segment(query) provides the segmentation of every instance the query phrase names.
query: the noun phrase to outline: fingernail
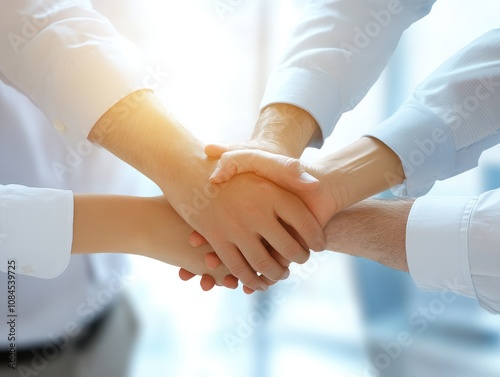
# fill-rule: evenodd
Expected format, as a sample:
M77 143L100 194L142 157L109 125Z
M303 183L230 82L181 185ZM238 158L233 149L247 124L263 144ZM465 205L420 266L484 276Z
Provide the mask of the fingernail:
M306 172L304 172L300 175L300 179L304 182L309 183L314 183L319 182L319 180L310 174Z
M286 280L290 275L290 271L291 270L287 269L281 279L282 280Z
M209 181L214 181L216 176L217 176L221 169L218 167L217 167L209 178Z

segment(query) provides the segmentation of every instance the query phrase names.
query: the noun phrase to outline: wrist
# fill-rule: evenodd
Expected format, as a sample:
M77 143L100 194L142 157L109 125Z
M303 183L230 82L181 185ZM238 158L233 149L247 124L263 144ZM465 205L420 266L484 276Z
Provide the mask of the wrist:
M406 226L410 210L413 204L413 200L390 200L368 199L354 205L334 215L324 229L328 249L373 260L389 267L408 272L406 253Z
M288 104L272 104L263 109L260 114L251 137L251 141L258 141L274 145L278 151L273 153L277 153L292 157L299 158L305 149L310 143L313 138L317 138L321 136L321 131L315 119L306 111L296 106Z
M339 211L403 182L405 178L401 162L398 156L389 148L379 140L367 137L363 137L352 144L318 162L318 166L326 171L326 177L329 199L337 204Z
M169 228L172 226L172 220L169 221L169 216L172 216L173 209L165 198L162 196L158 197L143 198L142 213L141 219L139 223L139 230L143 246L141 254L142 255L150 257L161 254L164 250L166 245L165 241L168 241Z

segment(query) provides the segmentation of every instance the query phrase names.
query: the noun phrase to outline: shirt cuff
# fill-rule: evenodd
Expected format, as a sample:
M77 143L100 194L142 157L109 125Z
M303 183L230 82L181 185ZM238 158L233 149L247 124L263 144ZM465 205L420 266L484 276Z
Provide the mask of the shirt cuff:
M15 269L17 273L45 279L50 279L59 275L67 268L70 259L73 234L73 213L74 203L72 191L32 188L15 185L0 187L0 271L8 271L8 261L15 261Z
M277 72L270 77L261 104L261 108L277 103L282 103L294 105L308 112L317 122L322 132L321 139L312 140L310 147L321 147L326 137L330 136L342 113L341 106L342 100L335 82L327 75L319 71L295 67L285 69Z
M418 287L425 290L449 290L465 296L476 297L471 275L468 250L468 229L472 211L477 201L475 198L453 197L423 197L415 200L409 215L406 232L406 243L407 257L410 274Z
M406 178L402 185L397 186L392 189L393 193L398 196L415 197L426 194L432 187L436 180L447 178L454 169L456 149L451 132L438 117L415 100L410 99L390 118L368 132L365 136L370 136L376 138L385 144L395 152L401 160Z
M469 228L469 240L468 240L471 274L478 300L482 307L493 313L500 313L500 234L499 230L500 220L500 188L480 195L477 203L474 207Z

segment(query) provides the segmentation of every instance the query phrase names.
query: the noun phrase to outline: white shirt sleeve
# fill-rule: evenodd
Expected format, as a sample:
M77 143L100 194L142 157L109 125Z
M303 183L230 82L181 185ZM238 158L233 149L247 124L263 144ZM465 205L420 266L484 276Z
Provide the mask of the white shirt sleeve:
M92 9L89 1L69 0L46 1L25 0L3 2L0 14L0 62L0 77L28 97L47 117L69 145L76 145L87 137L92 127L103 114L117 102L134 91L148 87L147 68L137 48L118 33L107 19Z
M407 238L406 245L409 270L418 288L429 290L449 290L467 296L477 298L482 307L494 313L500 313L500 189L484 193L477 198L459 197L423 197L416 200L410 212L407 227Z
M54 278L63 272L69 264L71 252L73 233L73 211L74 205L72 192L59 190L34 188L29 188L17 185L0 186L0 271L7 271L9 261L15 261L16 273L47 279Z
M274 103L286 103L295 105L309 112L319 124L324 138L330 135L341 115L355 107L365 95L378 78L388 62L403 32L413 23L429 13L435 0L312 0L304 13L301 22L295 30L291 43L281 65L269 78L261 106L265 107ZM314 140L314 146L320 146L323 140Z
M396 195L417 196L427 193L435 182L455 175L476 166L482 152L500 142L500 28L485 34L450 58L416 89L413 94L392 117L370 131L368 135L378 138L392 149L401 159L406 177L405 183L394 189Z

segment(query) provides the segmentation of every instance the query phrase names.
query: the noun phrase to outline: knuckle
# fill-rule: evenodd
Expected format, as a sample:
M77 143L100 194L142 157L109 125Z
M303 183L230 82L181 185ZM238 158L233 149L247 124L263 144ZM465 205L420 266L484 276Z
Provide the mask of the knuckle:
M303 219L301 224L300 225L300 232L303 238L306 239L315 239L319 232L321 232L321 228L319 226L314 220L310 219Z
M231 153L233 153L234 152L230 152L223 154L220 158L220 166L223 171L224 174L230 176L235 175L238 173L239 169L239 165L237 159L235 159ZM227 178L229 177L224 177Z
M273 261L271 258L266 258L255 263L254 268L257 272L261 273L267 277L268 278L274 280L278 280L282 275L282 271L279 271L279 269L275 268Z
M298 244L294 243L288 243L281 251L281 253L283 257L293 262L300 263L301 263L305 262L303 257L304 251Z
M301 162L297 159L289 157L287 157L284 162L284 165L287 170L294 171L299 171L301 167Z
M235 160L232 155L233 152L227 152L223 154L222 154L220 158L220 164L225 167L227 167L227 165L232 165L236 166L237 164L235 161Z
M247 265L243 263L236 263L229 268L230 272L236 277L243 281L245 280L247 281L251 280L252 274L249 274Z

